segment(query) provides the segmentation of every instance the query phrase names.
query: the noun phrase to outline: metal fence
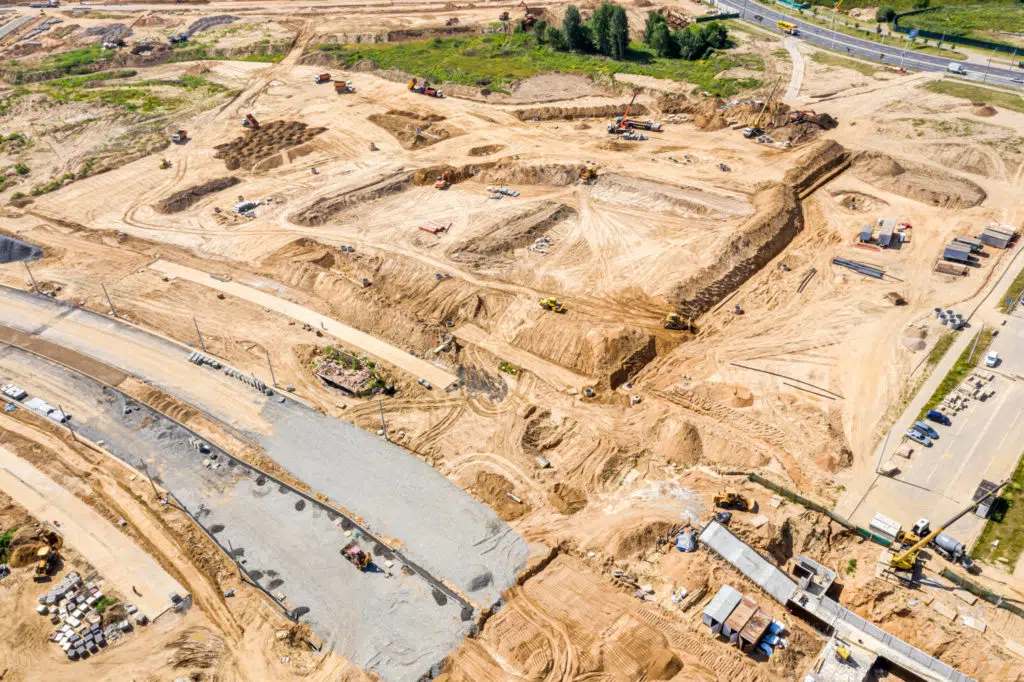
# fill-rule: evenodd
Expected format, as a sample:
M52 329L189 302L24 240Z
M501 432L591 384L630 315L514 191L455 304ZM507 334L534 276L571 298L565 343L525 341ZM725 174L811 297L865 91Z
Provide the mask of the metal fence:
M908 34L913 30L917 31L917 36L952 43L966 45L1009 54L1018 52L1018 49L1006 44L954 35L939 33L923 29L916 29L899 26L900 19L911 16L943 9L943 7L931 7L918 10L914 10L897 15L891 25L894 30L901 33Z
M952 582L960 588L966 590L999 608L1006 610L1020 617L1024 617L1024 609L1017 605L1009 602L1006 598L970 581L954 572L948 568L944 568L939 575Z

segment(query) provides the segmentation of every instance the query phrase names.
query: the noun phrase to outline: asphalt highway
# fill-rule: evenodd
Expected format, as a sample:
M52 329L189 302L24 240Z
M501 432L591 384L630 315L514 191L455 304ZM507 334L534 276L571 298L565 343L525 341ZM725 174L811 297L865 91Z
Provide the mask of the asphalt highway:
M903 50L905 39L900 35L892 36L892 45L884 45L851 36L801 20L754 1L717 0L716 5L725 11L741 13L741 19L777 31L776 23L781 20L795 24L798 28L797 38L856 57L896 67L946 73L952 60ZM1024 89L1024 69L990 67L980 64L961 63L966 72L956 77L1020 90ZM1024 61L1024 49L1018 56Z

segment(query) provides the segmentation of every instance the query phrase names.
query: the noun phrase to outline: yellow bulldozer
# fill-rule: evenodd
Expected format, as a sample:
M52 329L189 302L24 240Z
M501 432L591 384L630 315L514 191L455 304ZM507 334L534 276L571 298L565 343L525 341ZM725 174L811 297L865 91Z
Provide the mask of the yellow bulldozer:
M735 491L729 490L723 490L714 497L714 506L719 508L736 510L745 512L750 510L750 504L745 496Z
M172 167L171 163L168 159L164 158L160 161L159 168L162 169L168 169Z
M673 312L667 314L663 322L664 329L675 330L679 330L684 331L689 330L690 326L686 320L678 313Z
M565 313L567 310L563 304L553 297L539 300L539 305L543 308L558 313Z

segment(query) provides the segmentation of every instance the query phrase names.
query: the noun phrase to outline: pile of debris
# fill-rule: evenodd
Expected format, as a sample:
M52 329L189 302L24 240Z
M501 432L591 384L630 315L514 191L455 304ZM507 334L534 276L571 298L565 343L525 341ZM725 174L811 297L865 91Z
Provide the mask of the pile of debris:
M553 246L553 242L549 236L546 235L536 238L533 244L528 247L528 250L534 251L546 255L548 254L547 248Z

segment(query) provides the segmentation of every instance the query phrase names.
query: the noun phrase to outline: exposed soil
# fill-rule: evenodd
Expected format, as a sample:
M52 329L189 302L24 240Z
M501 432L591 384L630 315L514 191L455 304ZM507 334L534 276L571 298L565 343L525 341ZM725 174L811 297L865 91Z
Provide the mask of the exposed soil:
M435 124L445 120L443 116L396 110L389 110L386 114L372 114L367 119L385 130L399 141L404 148L412 150L427 147L461 134L459 130L449 125L440 126Z
M987 195L986 191L974 182L933 168L914 165L880 152L860 152L852 163L852 172L865 181L897 194L931 205L949 208L964 208L976 206L983 202Z
M154 208L164 214L176 213L185 210L207 196L239 184L240 180L232 176L218 178L177 192L156 203Z
M278 120L260 124L260 128L248 130L243 136L215 147L217 151L214 158L223 159L228 170L244 169L251 170L260 162L286 149L306 143L325 131L325 127L311 127L302 122Z
M475 484L470 491L486 503L505 521L509 521L519 518L528 512L530 508L529 504L516 502L509 497L509 493L514 494L514 485L501 475L487 472L479 472L476 477Z

